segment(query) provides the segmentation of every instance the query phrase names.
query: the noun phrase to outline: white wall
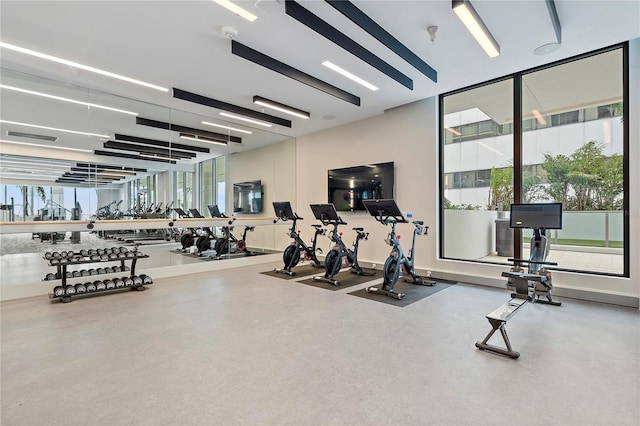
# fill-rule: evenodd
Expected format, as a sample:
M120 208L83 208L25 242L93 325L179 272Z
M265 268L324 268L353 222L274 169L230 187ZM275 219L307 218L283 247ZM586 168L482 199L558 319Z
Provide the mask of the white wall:
M431 227L430 235L419 238L416 259L417 269L430 270L463 281L500 287L504 287L504 280L499 277L505 266L500 266L439 259L437 234L439 209L437 111L437 98L431 98L393 109L380 116L298 138L296 151L298 213L310 216L309 203L327 203L327 169L394 160L396 169L395 198L402 211L413 211L415 219L422 220ZM640 229L640 119L640 39L630 41L630 145L629 156L631 164L630 171L630 278L609 277L565 272L553 273L557 295L638 306L640 291L640 262L633 261L639 257ZM353 226L362 226L371 233L369 240L361 244L361 260L382 265L389 251L382 240L386 235L386 229L363 212L342 215L349 225L344 227L345 241L351 240ZM399 233L410 236L410 226L404 224Z

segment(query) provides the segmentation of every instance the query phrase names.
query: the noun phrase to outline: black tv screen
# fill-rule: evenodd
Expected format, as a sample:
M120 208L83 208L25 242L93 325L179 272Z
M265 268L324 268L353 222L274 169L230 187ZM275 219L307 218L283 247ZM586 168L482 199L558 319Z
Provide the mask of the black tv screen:
M386 163L368 164L364 165L331 170L328 171L328 203L333 203L338 211L362 211L366 210L362 200L387 199L392 199L394 195L394 162L388 162Z
M557 229L562 229L562 203L539 203L535 204L511 204L510 228L534 228Z
M236 183L233 184L233 206L234 213L247 214L256 214L262 212L262 187L260 179L255 181Z

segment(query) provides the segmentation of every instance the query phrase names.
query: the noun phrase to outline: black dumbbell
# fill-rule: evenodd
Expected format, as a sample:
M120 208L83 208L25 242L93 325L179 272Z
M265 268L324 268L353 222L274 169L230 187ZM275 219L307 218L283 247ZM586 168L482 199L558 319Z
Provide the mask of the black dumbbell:
M109 266L110 267L105 267L105 272L106 274L110 274L114 272L113 269L113 267Z
M105 268L97 268L97 273L100 274L104 274L106 273Z
M95 292L97 289L95 284L91 282L88 282L84 284L87 292Z
M97 270L92 268L93 269L89 269L89 272L88 270L90 276L96 275L98 274Z
M94 281L95 286L96 284L96 289L97 291L101 291L106 289L106 283L103 281Z
M59 264L66 264L68 263L68 259L65 257L61 257L59 260L58 258Z
M145 285L148 284L153 284L153 281L151 277L145 274L141 274L140 277Z
M74 286L75 288L75 292L78 293L83 293L87 292L86 286L84 284L80 283L79 283Z
M104 280L105 285L107 290L116 288L116 283L115 285L114 281L109 279L110 280Z
M72 295L76 293L75 287L72 285L67 285L64 290L65 290L65 295Z
M64 287L60 286L56 286L53 290L53 293L55 297L60 297L65 295L65 292Z
M53 252L52 254L52 258L58 259L59 257L60 259L60 253L58 252Z
M108 261L109 259L109 255L105 254L102 254L100 257L101 260L104 261Z
M138 276L134 276L130 278L133 280L133 286L135 286L137 287L142 285L143 283L143 279Z
M80 252L80 255L84 257L87 257L89 254L88 250L84 249L83 248Z
M127 253L129 251L127 247L120 247L120 252L123 253Z
M47 273L45 277L45 280L53 280L57 279L57 274L53 273Z
M72 275L74 278L77 277L81 277L82 275L81 276L81 271L74 271L73 270Z
M53 258L49 260L51 265L56 265L60 263L58 258Z
M60 257L63 258L67 257L68 254L67 251L61 251L60 253Z
M71 271L67 271L66 274L66 278L73 278L73 273Z
M131 277L123 277L122 280L123 280L126 287L129 287L133 286L133 281Z
M91 256L95 255L96 254L97 254L95 249L89 249L88 251L88 255Z
M121 267L119 266L113 266L112 268L114 273L121 272Z
M80 272L81 276L84 277L91 275L89 274L91 273L87 270L83 269Z
M100 261L100 256L96 254L92 255L90 257L91 262L92 261Z
M105 253L104 250L105 249L97 249L97 253L100 257L101 256Z
M117 288L121 288L125 286L125 282L120 278L116 278L113 280Z
M109 261L110 260L116 260L117 258L117 254L112 252L113 253L108 254Z
M47 251L48 252L45 252L44 257L47 261L48 260L52 258L52 252Z

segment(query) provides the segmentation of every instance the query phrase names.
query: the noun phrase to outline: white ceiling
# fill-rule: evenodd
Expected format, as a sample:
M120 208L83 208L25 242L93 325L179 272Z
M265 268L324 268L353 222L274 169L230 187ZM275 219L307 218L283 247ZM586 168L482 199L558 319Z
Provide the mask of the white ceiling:
M247 108L262 110L251 102L254 94L311 112L311 119L304 120L268 110L264 112L292 120L292 128L274 125L269 132L259 131L244 137L242 146L231 144L229 151L251 149L291 137L297 137L380 114L387 109L617 43L640 37L640 1L555 0L562 31L562 44L558 51L541 57L532 53L536 47L555 41L555 35L545 1L473 1L474 6L501 47L500 57L489 59L451 10L451 1L352 1L355 5L437 71L439 80L436 84L323 1L300 1L306 8L414 80L411 91L284 13L284 1L235 1L259 17L253 24L209 1L1 1L0 5L1 41L170 88L174 87ZM78 96L98 103L98 99L135 112L146 118L217 131L201 124L201 120L220 121L219 110L172 98L171 92L160 92L1 48L2 84L21 84ZM79 129L112 135L118 133L163 140L176 139L176 134L136 125L130 116L91 110L78 112L75 107L2 90L1 119ZM239 33L234 40L362 98L360 108L232 54L230 40L221 33L222 26L234 26ZM374 93L320 65L328 59L380 87ZM61 134L58 144L102 150L100 139ZM19 71L70 85L36 82L6 70ZM38 132L26 127L1 123L3 140L7 130ZM426 28L432 24L439 27L434 44L430 41ZM213 156L227 151L212 145Z

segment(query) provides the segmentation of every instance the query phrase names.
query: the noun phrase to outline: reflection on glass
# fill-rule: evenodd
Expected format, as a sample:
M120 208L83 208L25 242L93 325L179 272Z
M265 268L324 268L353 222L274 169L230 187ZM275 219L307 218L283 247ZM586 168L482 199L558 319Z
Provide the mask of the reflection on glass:
M443 155L444 208L443 213L443 257L470 260L486 260L498 255L512 255L512 234L506 221L507 229L503 230L504 221L513 198L513 136L511 130L513 106L513 85L510 79L448 96L443 99L444 140Z
M548 259L557 262L561 268L617 274L623 274L623 185L624 177L623 160L624 152L622 111L623 107L622 60L622 49L617 49L580 60L535 72L523 76L523 124L527 122L528 131L523 134L523 201L528 202L562 202L563 210L563 229L550 231L552 248ZM532 233L523 232L523 253L528 255L528 242Z

